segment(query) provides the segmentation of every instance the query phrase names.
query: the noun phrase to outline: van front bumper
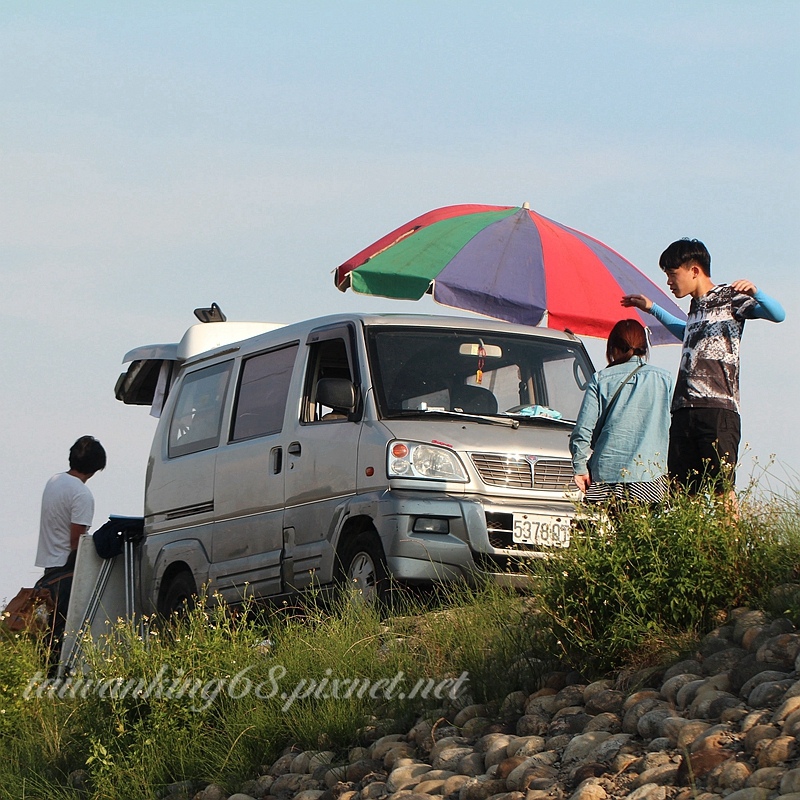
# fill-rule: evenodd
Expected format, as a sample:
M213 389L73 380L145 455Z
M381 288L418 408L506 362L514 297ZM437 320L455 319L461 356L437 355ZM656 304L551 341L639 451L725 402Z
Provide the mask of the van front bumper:
M546 557L554 548L514 543L509 523L515 514L543 515L561 519L568 525L575 516L574 505L564 496L530 500L511 499L499 501L493 497L491 501L476 495L455 496L435 493L389 491L382 495L375 521L382 541L389 571L397 580L409 583L444 582L456 579L472 580L478 576L491 576L500 584L518 585L525 582L526 564L532 559ZM423 529L433 527L441 528L443 532L431 532Z

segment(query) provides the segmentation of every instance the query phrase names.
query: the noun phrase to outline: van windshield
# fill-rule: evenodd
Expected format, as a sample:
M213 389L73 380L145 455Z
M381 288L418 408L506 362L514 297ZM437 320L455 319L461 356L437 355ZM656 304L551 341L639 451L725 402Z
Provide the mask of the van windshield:
M576 419L592 368L583 348L577 343L540 337L467 330L381 327L368 328L367 339L371 371L381 418L439 411L488 416L512 416L516 418L545 418L568 421Z

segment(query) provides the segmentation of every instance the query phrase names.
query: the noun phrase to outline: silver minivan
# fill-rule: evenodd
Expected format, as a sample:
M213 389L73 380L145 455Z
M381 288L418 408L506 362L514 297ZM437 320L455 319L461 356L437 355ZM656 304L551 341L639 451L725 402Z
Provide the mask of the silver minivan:
M392 314L344 314L283 326L215 321L191 326L179 344L141 347L126 354L130 366L117 382L116 397L126 403L150 404L159 419L147 468L139 594L145 612L171 613L204 586L235 604L244 596L269 597L352 580L367 597L382 597L392 581L421 584L489 576L500 582L518 582L526 561L568 545L575 502L568 438L593 367L581 342L569 334L484 319Z

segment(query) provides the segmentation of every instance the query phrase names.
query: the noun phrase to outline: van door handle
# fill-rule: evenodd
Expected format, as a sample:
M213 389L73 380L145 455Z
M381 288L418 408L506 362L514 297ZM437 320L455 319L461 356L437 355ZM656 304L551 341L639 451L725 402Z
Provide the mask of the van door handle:
M275 447L271 449L272 461L272 468L273 474L279 474L282 470L282 447Z
M301 456L301 446L300 442L296 441L291 443L290 443L287 449L288 454L295 456Z

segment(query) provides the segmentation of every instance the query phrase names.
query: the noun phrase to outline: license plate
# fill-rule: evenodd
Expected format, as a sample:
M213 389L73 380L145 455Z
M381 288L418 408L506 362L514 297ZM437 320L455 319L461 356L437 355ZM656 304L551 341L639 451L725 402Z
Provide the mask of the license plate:
M558 517L523 514L513 514L513 543L555 547L568 547L570 540L570 520L565 517Z

